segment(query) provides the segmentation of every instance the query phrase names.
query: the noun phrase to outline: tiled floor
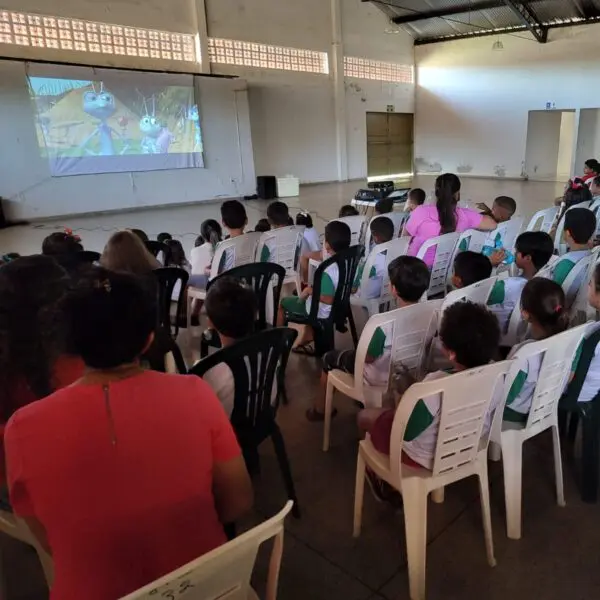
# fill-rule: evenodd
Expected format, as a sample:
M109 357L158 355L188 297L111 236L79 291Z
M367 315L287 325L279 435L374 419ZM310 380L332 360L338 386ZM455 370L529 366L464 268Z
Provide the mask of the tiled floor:
M568 507L560 509L555 503L551 442L546 436L525 445L523 516L523 540L511 541L505 536L502 470L498 464L491 465L492 509L497 566L491 569L486 562L476 480L466 481L447 488L444 505L429 504L427 584L429 600L470 600L475 598L524 600L536 597L546 600L585 600L597 598L600 585L599 555L600 539L599 507L581 503L575 481L576 470L568 448L563 448ZM354 405L342 396L336 396L339 413L332 426L332 446L328 454L321 451L322 425L307 423L303 415L318 391L319 367L314 359L293 356L287 371L289 405L281 408L278 417L287 446L303 518L288 518L279 597L283 600L396 600L408 598L403 514L376 502L366 493L362 537L352 539L352 517L357 439ZM114 227L139 226L153 233L164 229L181 234L192 228L189 224L218 214L218 205L203 206L69 220L72 227ZM33 551L0 535L8 592L0 596L4 600L41 600L47 597ZM516 196L525 215L545 206L560 192L560 185L510 182L494 183L483 180L465 180L465 196L484 201L502 193ZM261 474L255 479L256 507L246 522L248 526L276 513L285 503L285 493L272 448L267 440L261 450ZM289 204L316 210L323 219L318 222L318 229L352 193L357 184L305 187L300 198ZM35 251L46 232L35 229L0 231L0 251L16 250ZM101 250L107 231L81 232L87 245ZM249 203L251 225L264 213L264 204ZM259 583L266 564L262 552L255 577ZM433 184L430 178L419 181L429 190ZM184 332L180 342L189 346Z

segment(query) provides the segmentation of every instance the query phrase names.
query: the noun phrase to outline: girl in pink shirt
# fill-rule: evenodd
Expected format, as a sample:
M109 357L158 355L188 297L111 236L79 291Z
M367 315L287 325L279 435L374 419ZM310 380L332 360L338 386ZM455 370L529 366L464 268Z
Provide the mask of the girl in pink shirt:
M477 229L487 231L496 230L497 224L493 218L479 213L471 209L457 207L460 197L461 181L455 174L447 173L438 177L435 184L436 205L420 205L413 211L405 229L412 238L408 251L409 255L416 256L424 243L430 239L448 233L457 232L461 233L469 229ZM433 264L435 255L434 247L424 256L424 261L430 268Z

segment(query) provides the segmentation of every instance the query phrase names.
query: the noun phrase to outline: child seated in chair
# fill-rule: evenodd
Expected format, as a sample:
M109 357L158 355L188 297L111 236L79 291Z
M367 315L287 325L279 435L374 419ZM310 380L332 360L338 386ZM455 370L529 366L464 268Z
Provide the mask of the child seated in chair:
M216 331L219 336L222 348L227 347L253 333L257 311L257 304L254 292L233 279L225 277L215 281L208 290L205 304L208 320L208 326ZM203 378L215 392L228 415L232 413L234 402L234 380L233 375L228 365L221 363L212 368L205 373Z
M584 208L574 208L565 212L564 237L568 248L568 252L561 256L544 275L553 280L557 283L562 286L572 270L581 259L585 258L591 254L591 247L596 228L596 218L591 210ZM572 287L576 288L575 293L579 288L576 281ZM569 290L566 295L570 295Z
M415 257L399 256L390 263L388 270L393 294L397 301L398 308L406 307L418 303L429 286L430 276L429 270L423 261ZM390 350L392 342L392 332L378 327L375 331L368 348L367 355L365 360L364 381L366 385L387 386L390 370ZM323 372L321 376L321 391L313 408L308 410L306 415L309 421L322 421L324 417L325 397L328 373L335 369L354 374L356 350L349 350L339 351L333 350L323 355Z
M352 216L358 216L359 212L354 206L350 205L345 205L341 207L339 211L338 218L342 218Z
M267 209L267 218L272 230L290 226L290 218L288 205L280 201L270 203ZM271 239L261 248L260 258L260 262L270 262L271 258L274 254L275 239ZM293 225L293 220L291 224Z
M375 215L382 215L387 214L392 212L394 204L393 198L383 198L376 202L375 207Z
M488 300L488 308L495 314L498 319L502 333L506 333L511 316L517 305L523 289L529 280L536 276L541 269L546 265L552 256L554 248L552 239L547 233L540 231L523 232L517 239L515 246L515 264L521 271L521 275L498 280L494 286Z
M278 316L278 326L283 326L289 321L293 322L295 318L299 318L302 323L311 312L313 286L307 286L299 296L292 296L281 300ZM338 221L332 221L325 227L325 237L322 259L326 260L337 253L350 248L351 234L350 228L345 223ZM339 280L339 272L338 265L333 263L322 273L319 303L317 318L326 319L330 316L335 295ZM312 343L314 338L312 328L307 324L297 343L297 349L307 350L308 345Z
M404 212L411 212L417 208L425 203L426 199L426 193L423 189L419 188L413 188L408 192L406 202L404 208Z
M490 260L485 255L470 251L459 252L454 261L452 280L452 284L455 289L461 289L482 281L491 277L492 267Z
M363 257L360 261L355 279L353 283L352 294L360 298L365 300L377 298L381 295L381 289L386 263L386 255L380 252L376 257L375 263L371 269L369 276L368 285L366 290L361 289L361 282L367 258ZM383 216L371 221L370 228L373 245L371 252L376 251L377 245L391 241L394 236L394 223L387 217Z
M444 313L440 329L440 336L446 353L452 365L451 370L434 372L426 377L425 381L439 379L459 372L489 364L497 353L500 335L497 320L485 307L467 301L453 304ZM440 422L441 408L441 399L437 395L421 399L416 405L409 419L404 435L402 461L405 465L421 468L432 469ZM361 431L369 433L374 447L380 452L389 456L392 427L395 415L395 409L364 409L358 416L358 424ZM369 472L368 477L375 494L383 488L381 482ZM494 405L486 420L483 434L489 431L493 414Z
M569 316L565 304L565 295L560 285L548 279L540 277L535 277L527 283L523 289L521 297L521 310L523 318L529 325L529 339L513 347L507 358L512 359L520 348L529 343L546 339L563 332L569 327ZM543 358L543 353L524 360L516 377L512 384L507 397L504 413L504 420L520 423L526 422L530 409L534 391L538 380Z

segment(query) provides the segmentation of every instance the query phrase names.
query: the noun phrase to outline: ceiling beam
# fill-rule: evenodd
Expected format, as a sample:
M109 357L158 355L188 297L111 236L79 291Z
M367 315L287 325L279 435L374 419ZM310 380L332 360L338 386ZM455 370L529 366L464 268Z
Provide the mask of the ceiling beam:
M542 25L533 11L526 5L520 2L513 0L504 0L504 4L513 11L513 12L523 23L536 39L540 43L546 43L548 38L548 27Z
M486 0L476 3L466 3L453 7L422 12L412 12L408 14L395 17L391 19L394 24L404 24L424 20L436 18L441 18L454 15L468 13L474 11L503 7L505 4L503 0Z

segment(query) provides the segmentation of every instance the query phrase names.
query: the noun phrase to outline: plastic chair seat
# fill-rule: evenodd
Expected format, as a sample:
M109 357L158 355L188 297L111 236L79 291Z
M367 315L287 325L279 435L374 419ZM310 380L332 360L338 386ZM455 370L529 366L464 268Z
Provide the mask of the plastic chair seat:
M383 397L387 390L387 386L371 386L367 384L363 385L362 393L358 393L354 375L336 369L329 372L328 377L338 391L355 400L362 402L365 406L372 407L381 407L382 403Z

